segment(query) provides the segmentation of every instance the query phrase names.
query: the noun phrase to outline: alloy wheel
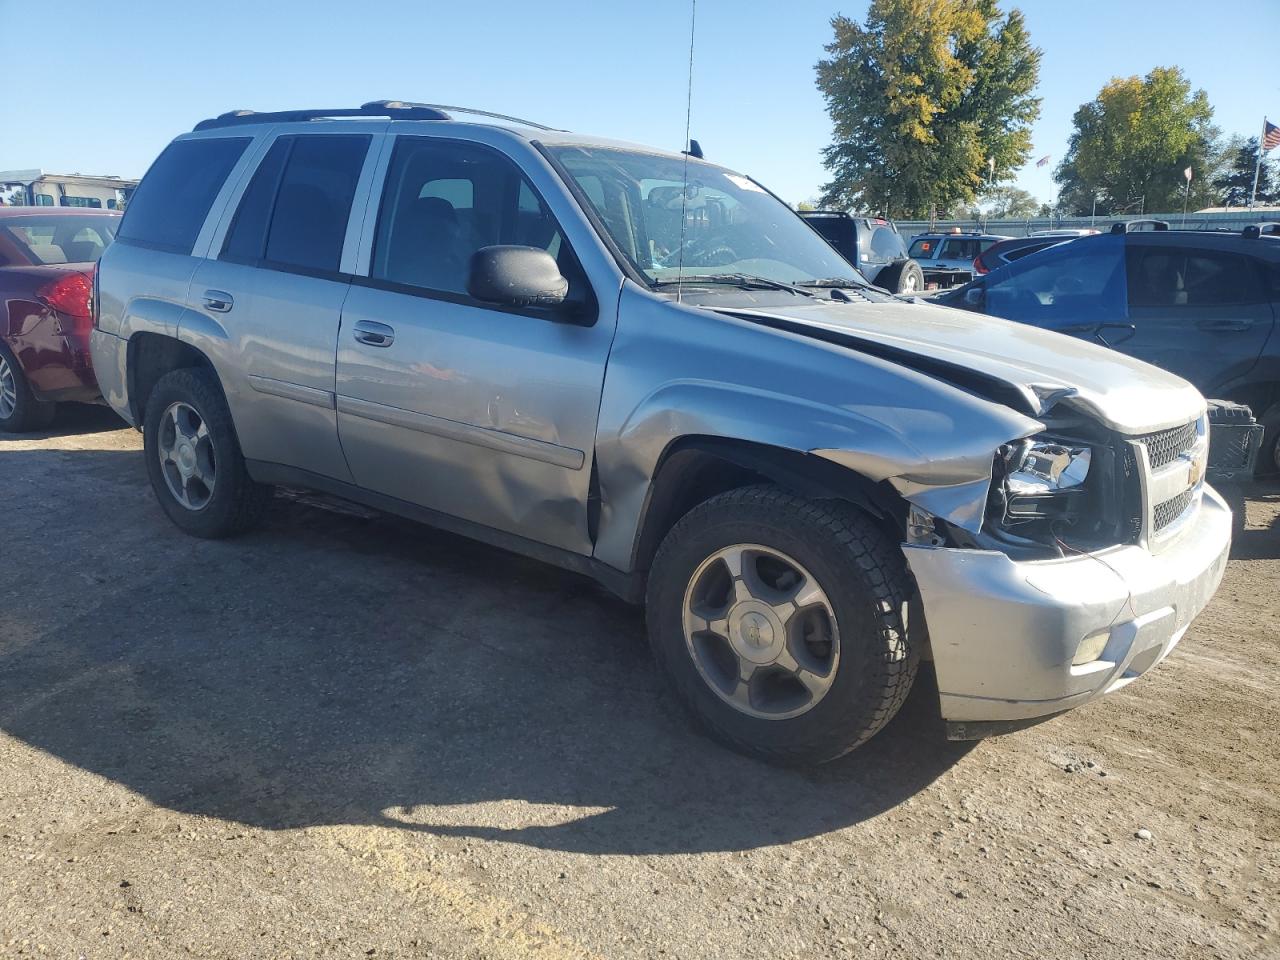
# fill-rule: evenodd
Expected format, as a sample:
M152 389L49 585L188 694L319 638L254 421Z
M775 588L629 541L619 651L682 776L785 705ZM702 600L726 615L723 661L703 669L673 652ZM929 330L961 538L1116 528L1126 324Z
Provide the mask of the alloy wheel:
M171 404L164 412L157 433L157 448L162 472L169 490L177 502L188 510L197 511L206 507L212 497L216 480L216 463L212 439L204 419L195 408L184 402L178 401Z
M757 544L739 544L722 548L703 561L692 576L684 596L683 623L687 648L701 677L720 698L740 712L753 717L773 720L793 718L809 711L830 691L839 665L840 645L835 613L826 594L813 575L792 558L775 549Z
M7 419L13 416L17 403L17 386L14 372L4 355L0 355L0 419Z

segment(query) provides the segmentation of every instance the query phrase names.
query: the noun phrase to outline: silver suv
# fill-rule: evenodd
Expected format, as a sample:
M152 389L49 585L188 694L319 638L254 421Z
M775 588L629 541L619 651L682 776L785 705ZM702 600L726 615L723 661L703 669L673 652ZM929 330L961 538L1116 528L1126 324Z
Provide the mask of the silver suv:
M654 657L693 716L725 743L775 762L829 761L866 741L895 714L926 657L934 662L942 712L952 737L978 737L1076 706L1127 684L1167 655L1220 582L1230 541L1230 511L1202 478L1207 446L1204 399L1185 381L1116 352L1031 327L896 297L874 288L785 205L752 178L692 157L486 116L464 123L436 106L384 101L353 109L227 114L170 143L142 182L98 270L92 354L103 392L116 411L143 430L147 471L162 508L180 528L203 538L240 534L263 519L274 484L303 485L459 532L581 572L645 608Z

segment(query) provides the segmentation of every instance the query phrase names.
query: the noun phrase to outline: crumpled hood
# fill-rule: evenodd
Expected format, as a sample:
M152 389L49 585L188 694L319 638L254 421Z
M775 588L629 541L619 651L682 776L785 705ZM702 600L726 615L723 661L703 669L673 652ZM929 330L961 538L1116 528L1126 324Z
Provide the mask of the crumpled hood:
M725 313L803 334L809 332L852 348L910 362L910 358L974 372L1017 390L1037 416L1066 395L1075 407L1091 414L1109 427L1125 434L1140 434L1184 424L1202 415L1205 401L1194 387L1175 375L1102 346L1035 327L957 309L918 302L873 303L798 299L794 305L725 309Z

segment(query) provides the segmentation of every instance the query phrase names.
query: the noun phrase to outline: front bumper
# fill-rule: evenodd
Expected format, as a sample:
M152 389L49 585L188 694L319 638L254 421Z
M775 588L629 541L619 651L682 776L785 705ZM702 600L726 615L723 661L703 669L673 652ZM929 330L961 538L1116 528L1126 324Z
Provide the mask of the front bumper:
M1204 608L1221 581L1228 557L1232 529L1231 512L1217 492L1206 486L1195 516L1174 542L1155 553L1134 545L1049 561L1018 562L999 552L904 545L904 552L920 591L939 686L942 716L955 736L981 735L981 725L998 726L1068 710L1127 684L1159 663L1181 639L1192 619ZM1082 639L1108 633L1100 659L1079 665L1072 665Z

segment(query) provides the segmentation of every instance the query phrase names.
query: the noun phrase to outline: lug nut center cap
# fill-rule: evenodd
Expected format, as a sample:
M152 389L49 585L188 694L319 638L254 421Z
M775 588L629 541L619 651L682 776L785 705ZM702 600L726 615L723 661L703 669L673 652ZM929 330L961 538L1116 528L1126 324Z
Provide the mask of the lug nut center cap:
M758 664L772 663L781 652L785 639L785 632L776 615L767 605L754 601L745 601L735 606L729 616L729 634L731 645L740 657Z
M189 443L184 441L179 443L176 454L177 462L180 470L186 473L190 473L194 470L196 463L196 455L194 447Z

